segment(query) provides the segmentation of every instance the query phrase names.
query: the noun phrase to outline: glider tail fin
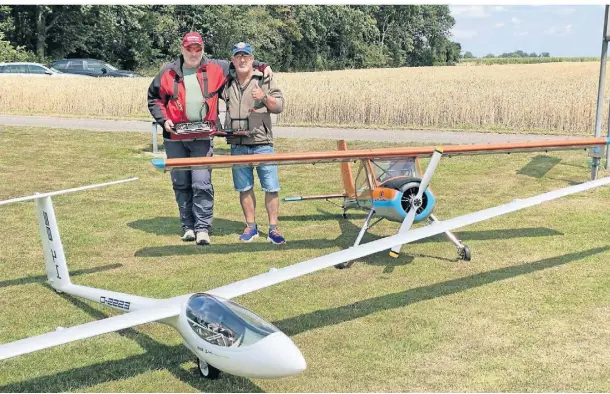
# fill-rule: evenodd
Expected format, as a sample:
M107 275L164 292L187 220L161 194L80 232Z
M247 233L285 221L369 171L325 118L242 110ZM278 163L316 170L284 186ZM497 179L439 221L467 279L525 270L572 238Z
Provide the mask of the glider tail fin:
M47 276L51 286L55 289L59 291L65 286L71 284L62 243L60 237L56 218L50 196L46 196L41 198L36 199L37 214L39 226L39 230L42 243L45 263Z
M51 199L52 195L53 196L108 186L137 180L139 178L129 178L121 180L56 191L45 193L35 193L34 195L10 199L0 201L0 206L12 203L25 201L36 200L37 215L47 274L49 280L52 287L58 291L60 291L71 284L56 219Z

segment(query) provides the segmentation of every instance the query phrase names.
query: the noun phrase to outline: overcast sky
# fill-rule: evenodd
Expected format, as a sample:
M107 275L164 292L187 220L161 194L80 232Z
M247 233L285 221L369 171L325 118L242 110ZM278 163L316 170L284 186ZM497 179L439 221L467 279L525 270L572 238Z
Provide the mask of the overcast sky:
M513 52L520 49L528 53L549 52L551 56L573 57L578 56L600 56L604 18L604 5L550 5L528 6L466 6L450 5L450 11L456 22L452 30L453 40L461 44L463 52L470 51L475 57L481 57L489 53L497 55L506 52Z

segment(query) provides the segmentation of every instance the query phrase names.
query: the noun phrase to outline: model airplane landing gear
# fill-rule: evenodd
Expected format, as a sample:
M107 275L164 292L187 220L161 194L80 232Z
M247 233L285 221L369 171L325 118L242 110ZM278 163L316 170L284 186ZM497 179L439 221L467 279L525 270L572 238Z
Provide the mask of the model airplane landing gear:
M356 240L353 246L358 246L367 230L380 221L381 219L378 220L371 225L369 225L371 219L375 212L375 210L371 209L368 214L362 227L360 230ZM340 269L350 268L353 265L354 261L350 261L335 265L335 268ZM346 215L345 210L343 215Z
M467 261L471 261L471 254L470 250L468 246L463 244L451 231L446 231L445 234L450 241L456 246L458 252L458 256L460 260ZM432 223L439 220L435 215L431 214L428 219L429 222Z
M464 247L458 248L458 255L461 260L466 261L471 261L471 253L469 247L465 245L462 246Z
M208 364L207 362L200 359L197 359L198 367L200 375L204 378L211 380L217 379L219 376L220 372L221 371L216 368Z

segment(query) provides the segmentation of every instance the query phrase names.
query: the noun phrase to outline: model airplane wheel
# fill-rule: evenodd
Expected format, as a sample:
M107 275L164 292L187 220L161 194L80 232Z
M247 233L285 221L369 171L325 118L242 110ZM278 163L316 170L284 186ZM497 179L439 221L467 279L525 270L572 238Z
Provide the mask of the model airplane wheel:
M198 359L198 368L201 376L204 378L212 380L219 378L220 370L210 365L205 361Z
M347 263L340 263L342 264L338 264L334 266L335 268L340 269L344 269L348 268L348 267Z
M464 245L462 249L461 247L458 252L460 259L466 261L471 261L471 254L470 250L468 246Z

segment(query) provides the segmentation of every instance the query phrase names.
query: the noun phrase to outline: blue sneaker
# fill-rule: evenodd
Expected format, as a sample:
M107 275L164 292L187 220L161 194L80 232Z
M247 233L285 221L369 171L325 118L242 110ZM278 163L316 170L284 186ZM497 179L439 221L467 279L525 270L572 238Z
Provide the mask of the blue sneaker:
M243 242L250 242L254 240L255 238L259 237L259 233L257 227L251 228L253 227L246 226L246 227L241 235L240 234L239 240Z
M275 228L269 232L267 239L270 242L274 244L285 244L286 242L285 238L283 237L277 228Z

